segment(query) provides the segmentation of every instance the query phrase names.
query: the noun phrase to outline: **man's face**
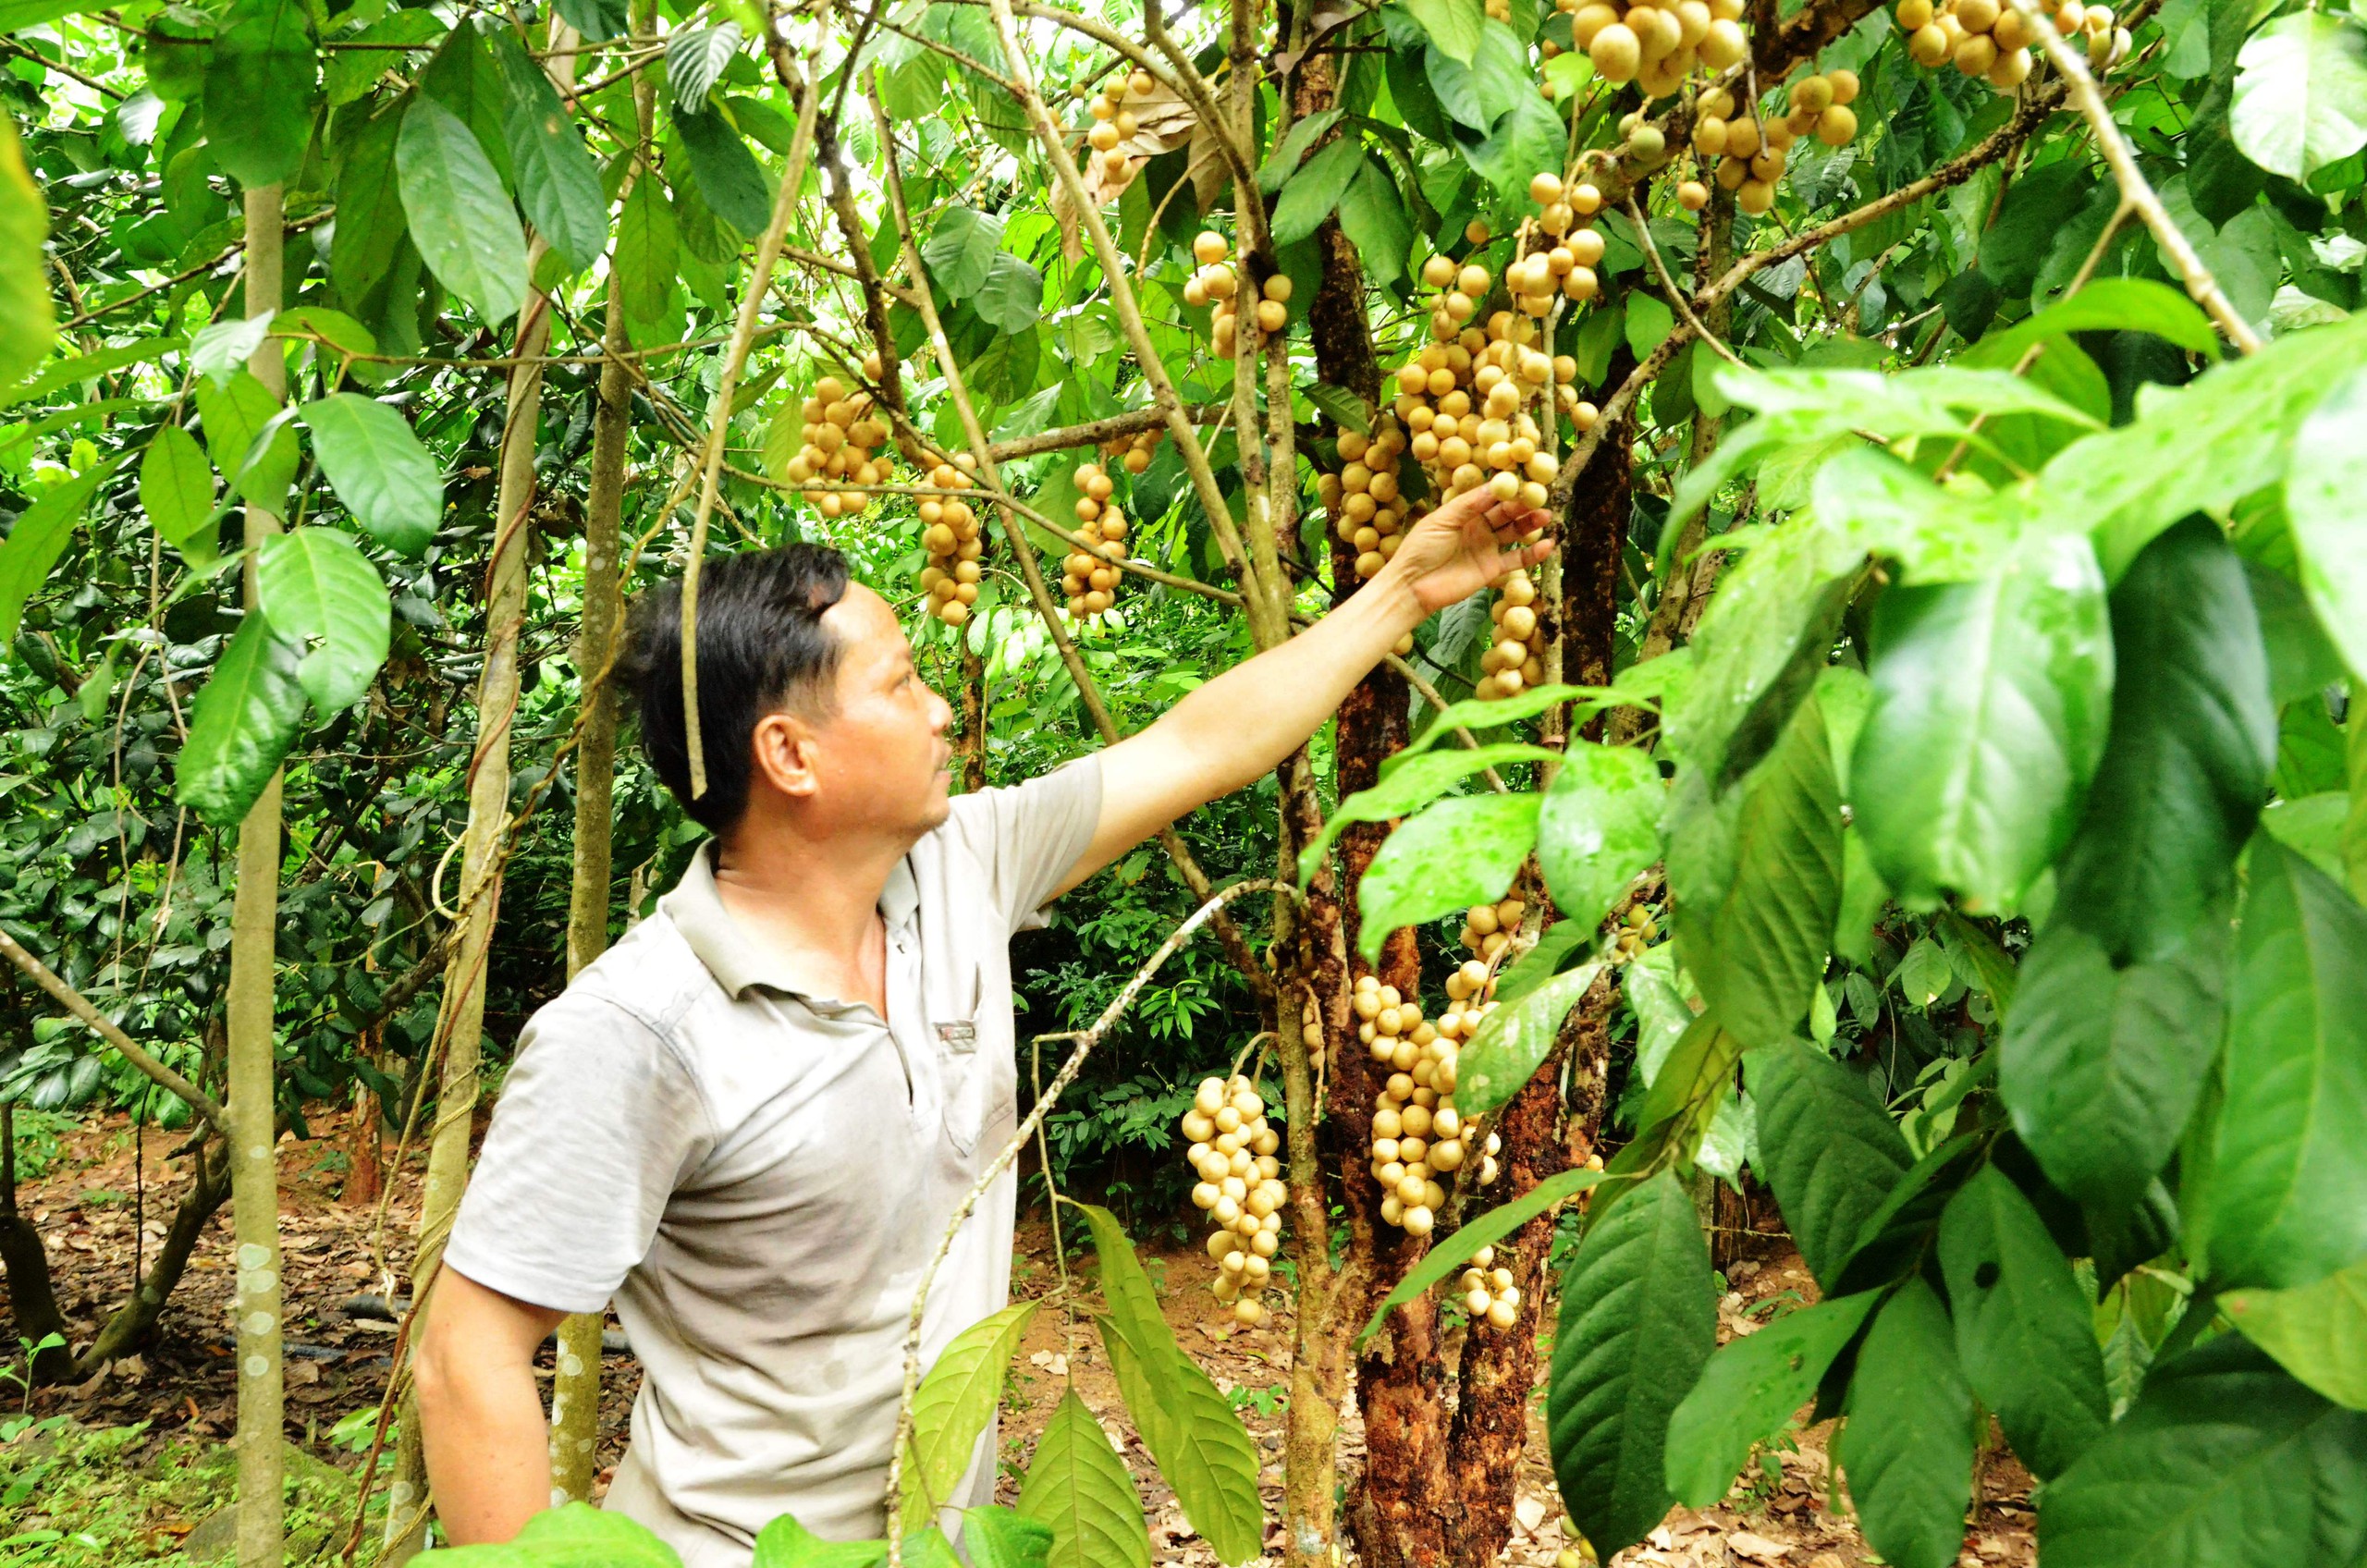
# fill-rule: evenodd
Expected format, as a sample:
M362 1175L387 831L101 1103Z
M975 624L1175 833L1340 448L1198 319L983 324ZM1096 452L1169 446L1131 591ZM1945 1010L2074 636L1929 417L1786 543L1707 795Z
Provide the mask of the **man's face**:
M838 604L824 614L823 624L841 646L833 714L815 723L816 803L834 825L918 836L942 824L949 813L950 746L945 736L952 714L949 704L922 680L903 631L888 604L869 588L851 582Z

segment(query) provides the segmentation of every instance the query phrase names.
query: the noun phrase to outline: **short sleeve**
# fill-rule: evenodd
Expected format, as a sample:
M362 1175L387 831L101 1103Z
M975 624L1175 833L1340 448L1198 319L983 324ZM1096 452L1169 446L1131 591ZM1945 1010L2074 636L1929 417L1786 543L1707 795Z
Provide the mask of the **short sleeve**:
M994 904L1013 930L1018 928L1047 900L1090 846L1098 819L1101 802L1101 770L1098 756L1085 756L1018 786L976 791L953 798L948 827L987 868Z
M578 988L542 1007L528 1022L460 1209L444 1260L476 1283L529 1304L569 1313L602 1310L628 1273L647 1255L671 1194L713 1146L712 1120L687 1068L659 1034L619 1004Z

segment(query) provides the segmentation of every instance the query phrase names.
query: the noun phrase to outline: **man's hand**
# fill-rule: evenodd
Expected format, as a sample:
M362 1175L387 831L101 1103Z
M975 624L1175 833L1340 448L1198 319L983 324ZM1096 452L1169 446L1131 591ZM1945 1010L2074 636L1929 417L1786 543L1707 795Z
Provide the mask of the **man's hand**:
M1516 569L1540 562L1553 548L1539 533L1551 521L1549 513L1500 499L1483 485L1445 502L1413 525L1377 582L1393 579L1411 594L1425 617L1466 598ZM1522 544L1530 535L1539 535L1535 543Z
M1101 753L1102 803L1093 839L1058 890L1074 886L1177 817L1269 772L1315 732L1358 680L1422 620L1518 569L1542 560L1552 547L1538 534L1551 521L1548 513L1501 501L1483 486L1441 505L1406 532L1396 553L1375 578L1311 628L1200 687L1152 726Z

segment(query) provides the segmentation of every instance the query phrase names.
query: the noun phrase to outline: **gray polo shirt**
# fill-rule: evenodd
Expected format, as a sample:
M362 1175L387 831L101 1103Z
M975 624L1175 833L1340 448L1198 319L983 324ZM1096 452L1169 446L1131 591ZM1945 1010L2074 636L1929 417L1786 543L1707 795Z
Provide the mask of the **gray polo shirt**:
M606 1501L656 1530L694 1568L745 1568L755 1531L783 1512L828 1539L877 1537L901 1373L901 1340L918 1279L963 1194L1015 1130L1015 1060L1008 943L1088 847L1099 809L1100 767L1090 757L1022 786L955 797L949 821L922 839L890 876L879 904L888 927L887 1020L865 1004L802 994L726 913L705 846L658 908L528 1022L460 1209L445 1261L469 1279L521 1301L572 1313L616 1306L644 1370L627 1454ZM926 1357L1008 1300L1016 1182L1007 1170L966 1222L933 1287L923 1322ZM953 1503L989 1502L995 1474L991 1429L971 1470Z

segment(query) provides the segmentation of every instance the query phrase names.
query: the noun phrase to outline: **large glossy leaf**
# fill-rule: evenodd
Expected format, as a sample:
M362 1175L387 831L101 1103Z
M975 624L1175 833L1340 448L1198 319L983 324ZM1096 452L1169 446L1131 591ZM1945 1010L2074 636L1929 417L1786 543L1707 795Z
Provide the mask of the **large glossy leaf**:
M2030 346L2074 332L2127 330L2149 333L2198 354L2216 354L2219 341L2209 316L2183 292L2156 279L2131 277L2097 277L2079 290L2010 327L1992 331L1958 357L1957 363L1980 367L2010 369Z
M194 391L208 454L227 477L233 493L276 514L284 509L286 494L300 459L296 437L279 400L251 372L240 368L224 385L208 378L199 378Z
M923 1377L913 1403L912 1446L904 1476L906 1529L919 1530L945 1505L976 1452L978 1441L996 1412L1011 1362L1037 1304L1023 1302L1007 1306L964 1329L950 1341Z
M721 110L711 104L696 114L678 109L674 118L700 192L714 214L742 237L761 234L768 225L775 191L739 133Z
M1415 239L1415 226L1400 190L1380 164L1367 158L1336 210L1342 232L1356 251L1368 276L1382 288L1392 286L1404 276L1408 253Z
M1786 1038L1797 1029L1826 967L1842 891L1842 827L1837 782L1820 704L1812 697L1798 708L1773 751L1725 799L1712 802L1698 770L1680 779L1670 827L1668 874L1679 953L1712 1010L1750 1047Z
M2220 1074L2208 1175L2187 1207L2188 1238L2206 1278L2221 1286L2285 1289L2307 1285L2367 1256L2367 914L2334 879L2286 847L2263 837L2250 851L2226 1047Z
M521 206L542 238L575 271L586 270L607 248L607 206L597 165L544 68L531 58L509 29L497 29L485 35L507 91L502 114L503 137L510 155Z
M2354 673L2367 679L2367 518L2357 502L2367 490L2367 371L2349 374L2330 392L2302 425L2286 481L2285 503L2298 556L2300 582L2323 627Z
M2116 967L2102 939L2059 916L2039 937L2025 958L1999 1051L1999 1090L2019 1134L2053 1182L2067 1194L2111 1212L2123 1212L2138 1202L2176 1145L2203 1085L2226 1015L2229 940L2224 905L2198 923L2185 942L2160 959Z
M215 486L213 467L193 436L178 425L165 425L158 430L141 461L139 481L140 500L157 533L168 544L181 549L215 513ZM203 549L204 558L211 559L214 550Z
M2233 884L2235 859L2255 824L2275 754L2276 718L2254 605L2239 560L2214 523L2196 516L2158 536L2132 564L2110 596L2116 668L2109 739L2079 829L2063 863L2054 915L2095 936L2116 963L2159 960L2178 949Z
M1565 1275L1546 1403L1551 1455L1564 1506L1602 1561L1641 1538L1661 1521L1674 1501L1665 1478L1664 1447L1671 1415L1698 1379L1715 1345L1715 1293L1707 1250L1690 1197L1673 1172L1662 1170L1595 1218Z
M1369 961L1392 930L1502 896L1535 841L1541 797L1535 793L1490 794L1441 800L1407 820L1392 834L1368 865L1359 886L1360 949Z
M398 181L412 239L435 277L490 323L503 322L521 309L528 284L525 244L514 208L497 173L468 125L435 98L421 92L406 111L397 144Z
M990 1505L968 1508L963 1512L963 1542L969 1568L1049 1568L1053 1537L1052 1525L1026 1517L1010 1508Z
M2367 1543L2367 1415L2336 1406L2300 1385L2242 1337L2227 1334L2152 1370L2136 1404L2074 1466L2048 1487L2039 1510L2039 1550L2049 1568L2290 1568L2299 1564L2354 1564Z
M1289 178L1273 208L1270 222L1273 242L1278 246L1294 244L1312 235L1323 220L1333 214L1365 163L1360 138L1352 131L1327 144Z
M1263 1515L1257 1450L1233 1410L1205 1371L1181 1349L1159 1307L1157 1294L1116 1218L1095 1205L1071 1204L1085 1216L1093 1232L1109 1313L1099 1322L1129 1413L1187 1517L1223 1563L1240 1563L1263 1550Z
M0 386L12 386L47 357L55 337L55 311L49 290L43 247L49 229L46 204L25 163L13 119L0 116Z
M49 488L16 519L5 541L0 541L0 649L14 643L26 600L43 584L72 535L97 488L113 470L113 463L100 463Z
M932 280L954 300L966 299L985 283L993 256L1000 248L1004 226L1002 217L957 203L939 216L922 248L922 256Z
M1658 826L1667 801L1658 765L1642 750L1573 741L1565 761L1546 791L1539 816L1538 852L1540 866L1563 918L1589 929L1599 925L1633 880L1660 858Z
M1547 1178L1519 1198L1492 1208L1443 1239L1435 1241L1385 1297L1358 1335L1359 1347L1370 1340L1392 1311L1413 1301L1465 1267L1482 1248L1494 1245L1540 1214L1591 1189L1606 1179L1603 1171L1573 1169Z
M674 214L658 180L638 179L625 199L619 217L614 262L616 278L630 320L653 324L665 317L681 265L680 242Z
M1422 27L1433 45L1449 57L1469 65L1480 41L1486 19L1481 0L1407 0L1407 8Z
M2236 146L2261 167L2298 182L2367 144L2367 37L2356 24L2336 15L2309 9L2282 18L2263 28L2239 51L2228 123Z
M1878 602L1873 639L1873 701L1851 760L1852 803L1875 868L1908 907L1931 908L1953 889L1969 913L2009 914L2071 837L2086 786L2103 750L2113 686L2113 648L2103 579L2085 537L2060 535L2032 539L2007 568L1981 582L1890 588Z
M391 107L365 119L340 138L341 153L336 174L337 219L330 244L329 271L339 296L350 304L357 303L376 288L393 265L408 227L395 160L404 116Z
M363 529L386 547L416 556L433 537L442 511L442 478L435 460L398 410L358 393L339 393L304 405L300 412L313 437L315 454L333 488Z
M874 1568L886 1560L886 1540L827 1541L807 1530L791 1515L784 1513L768 1523L756 1534L751 1568Z
M1963 1542L1974 1450L1974 1398L1958 1365L1947 1311L1928 1283L1919 1277L1908 1280L1878 1312L1858 1354L1847 1395L1846 1422L1835 1445L1867 1541L1895 1568L1946 1568L1955 1563Z
M304 156L318 93L317 60L304 7L295 0L236 0L207 53L202 91L207 141L219 166L241 185L251 189L282 182L296 175Z
M2266 1351L2298 1379L2326 1398L2354 1410L2367 1410L2367 1260L2362 1260L2311 1284L2287 1291L2237 1290L2219 1296L2219 1305L2248 1338Z
M390 613L386 585L350 535L330 528L306 527L265 539L257 561L260 605L278 632L301 643L318 643L299 665L298 677L315 710L325 718L353 705L368 690L388 653Z
M1142 1507L1132 1476L1092 1412L1071 1388L1047 1420L1022 1482L1017 1506L1022 1515L1049 1527L1051 1534L1047 1568L1150 1568L1149 1542Z
M674 108L696 113L705 104L745 39L738 23L727 21L707 27L677 29L668 36L666 54L668 79Z
M205 686L197 692L188 738L176 766L177 799L210 826L226 828L238 823L267 785L300 732L307 700L297 672L303 650L279 633L261 612L250 610L226 647Z
M1975 1174L1949 1203L1940 1225L1939 1256L1952 1305L1958 1357L1972 1390L1998 1417L2017 1456L2041 1479L2052 1479L2076 1460L2109 1424L2112 1409L2088 1298L2035 1208L2012 1182L1992 1166Z
M1041 318L1044 291L1044 277L1034 265L1007 251L997 251L990 259L986 278L970 301L982 319L1005 334L1024 333Z
M1551 1050L1564 1021L1600 974L1601 964L1589 963L1559 975L1516 1000L1502 1002L1489 1014L1458 1056L1456 1105L1466 1119L1490 1116L1511 1100L1535 1074Z
M2157 533L2197 510L2223 507L2277 481L2286 471L2297 429L2334 381L2354 369L2367 349L2367 316L2280 337L2259 354L2216 365L2182 388L2153 388L2136 422L2075 443L2053 459L2040 475L2032 527L2047 531L2091 531L2108 580L2116 580ZM2125 648L2118 663L2126 669L2134 666Z
M580 1501L533 1514L511 1541L451 1549L438 1553L462 1568L680 1568L681 1558L649 1528L625 1515ZM766 1558L760 1551L756 1568L859 1568L854 1562L844 1560L826 1564L816 1559Z
M1870 1292L1822 1302L1780 1317L1755 1333L1729 1341L1710 1359L1698 1382L1674 1411L1668 1429L1665 1468L1669 1488L1678 1501L1699 1509L1723 1500L1756 1445L1783 1431L1795 1414L1812 1399L1830 1365L1856 1335L1882 1295Z
M1830 1290L1865 1227L1915 1159L1895 1124L1859 1076L1799 1041L1786 1041L1752 1055L1745 1072L1757 1107L1760 1175L1774 1192L1787 1225L1813 1275Z
M1299 872L1302 886L1309 884L1337 836L1352 824L1391 821L1421 809L1454 785L1489 768L1527 762L1558 761L1559 753L1526 742L1507 741L1469 748L1442 747L1414 753L1387 771L1374 787L1355 792L1344 799L1300 856Z

